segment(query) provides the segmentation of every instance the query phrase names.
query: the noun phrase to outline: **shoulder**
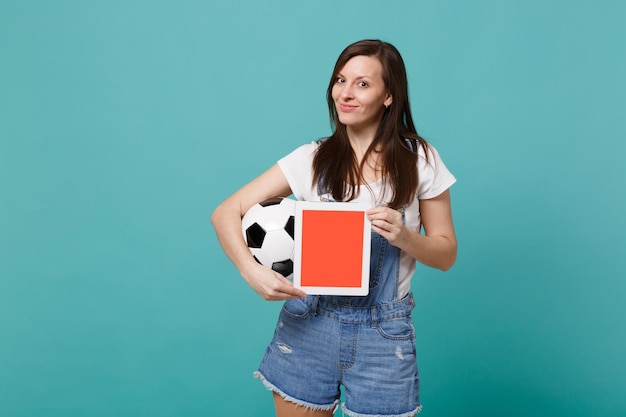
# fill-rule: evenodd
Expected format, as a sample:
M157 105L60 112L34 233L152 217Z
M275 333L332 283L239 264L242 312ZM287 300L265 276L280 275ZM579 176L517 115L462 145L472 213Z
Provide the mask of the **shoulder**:
M313 158L315 152L319 146L319 142L311 142L299 146L284 157L280 160L287 159L306 159Z
M423 146L419 146L417 154L418 154L418 167L425 168L436 169L436 165L439 163L442 163L441 157L439 153L435 147L431 144L425 141Z
M308 159L313 157L320 144L316 141L301 145L285 156L278 161L290 161Z
M295 197L299 200L310 199L310 188L312 172L312 164L315 153L319 146L318 141L305 144L298 147L290 153L276 162L285 176Z
M313 141L302 145L298 147L295 151L299 151L299 152L308 154L313 153L318 149L322 142L322 140L316 140L318 141Z
M312 141L312 142L301 145L289 153L278 160L278 165L284 170L297 171L301 171L304 169L310 169L312 161L319 146L319 141Z
M418 162L417 160L419 184L418 182L418 198L423 199L433 198L440 194L456 182L456 179L444 163L439 153L435 147L428 143L427 146L418 148Z

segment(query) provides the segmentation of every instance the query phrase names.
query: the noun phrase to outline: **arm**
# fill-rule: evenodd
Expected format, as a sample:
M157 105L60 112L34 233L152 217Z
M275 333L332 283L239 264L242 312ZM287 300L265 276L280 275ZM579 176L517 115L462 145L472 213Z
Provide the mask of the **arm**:
M391 243L409 254L418 261L428 266L440 269L445 271L451 268L456 259L457 249L457 243L452 219L450 197L450 192L447 190L438 196L428 200L420 200L420 209L422 224L425 231L425 235L420 234L419 231L411 230L402 224L402 216L398 211L385 207L378 207L371 209L367 212L369 218L372 222L372 229L383 236Z
M241 221L242 217L250 207L256 203L272 197L290 195L291 191L287 181L277 164L244 186L229 197L216 208L211 217L211 221L214 227L223 250L239 271L247 283L260 295L267 300L279 300L307 296L304 292L293 287L291 282L278 273L256 262L244 241L241 229Z

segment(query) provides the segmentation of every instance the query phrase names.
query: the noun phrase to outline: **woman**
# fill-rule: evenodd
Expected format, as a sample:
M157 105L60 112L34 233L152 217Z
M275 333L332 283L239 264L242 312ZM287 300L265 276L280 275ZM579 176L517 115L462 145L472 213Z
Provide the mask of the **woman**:
M457 244L452 220L449 188L455 181L435 150L417 134L410 112L406 72L402 58L394 45L376 40L363 40L348 46L337 60L327 92L327 99L334 132L329 138L301 146L220 204L212 215L212 221L224 250L250 286L266 300L285 300L274 337L255 376L273 391L277 416L332 416L340 397L340 386L344 387L345 398L344 411L351 416L413 416L420 411L418 373L415 354L415 335L411 317L414 301L409 289L416 261L445 271L455 263ZM257 263L244 243L241 232L241 217L253 204L272 197L292 195L300 200L325 201L368 201L372 208L366 212L372 226L372 247L369 294L364 297L334 296L308 296L279 274Z

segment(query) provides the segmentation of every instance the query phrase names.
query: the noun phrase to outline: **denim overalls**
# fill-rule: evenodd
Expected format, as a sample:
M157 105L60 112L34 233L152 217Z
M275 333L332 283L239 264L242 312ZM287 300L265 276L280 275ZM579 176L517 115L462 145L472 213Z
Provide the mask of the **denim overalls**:
M340 401L340 384L344 386L345 402L342 407L347 415L359 417L364 415L405 417L411 416L422 410L419 401L419 381L415 350L415 332L410 314L415 304L412 293L399 300L397 295L400 257L400 249L392 245L383 237L372 230L370 270L370 288L368 296L309 296L305 298L286 301L282 309L273 339L255 376L263 381L266 386L291 402L317 410L332 410ZM318 195L329 195L318 187Z

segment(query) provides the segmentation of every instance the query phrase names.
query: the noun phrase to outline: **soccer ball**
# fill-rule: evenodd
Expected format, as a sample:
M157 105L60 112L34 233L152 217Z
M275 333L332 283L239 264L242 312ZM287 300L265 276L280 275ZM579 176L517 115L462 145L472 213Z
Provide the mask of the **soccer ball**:
M288 198L272 198L252 206L245 214L242 219L242 231L247 245L257 262L270 268L287 278L291 278L293 273L294 239L295 201Z

